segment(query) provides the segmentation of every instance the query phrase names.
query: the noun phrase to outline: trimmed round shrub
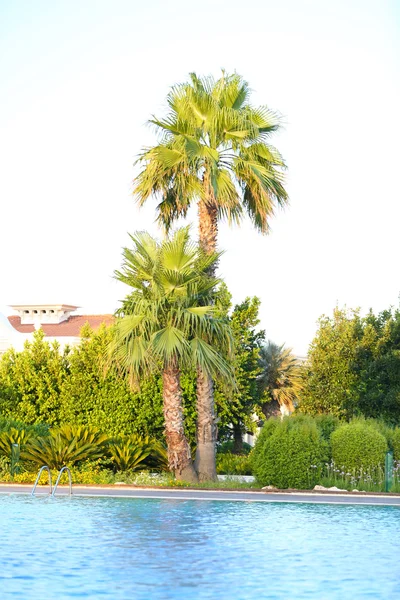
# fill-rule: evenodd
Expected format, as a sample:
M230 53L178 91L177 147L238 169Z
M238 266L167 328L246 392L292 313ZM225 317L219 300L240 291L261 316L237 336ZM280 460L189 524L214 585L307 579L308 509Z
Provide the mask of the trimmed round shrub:
M313 418L300 416L286 417L282 420L278 418L267 420L258 438L251 456L253 472L258 482L264 486L271 485L283 489L289 488L310 489L317 483L321 474L323 464L327 459L327 444L323 438Z
M342 425L333 432L331 437L332 459L336 466L346 471L374 469L378 467L383 467L387 448L387 441L383 434L379 432L375 426L367 422L357 421Z

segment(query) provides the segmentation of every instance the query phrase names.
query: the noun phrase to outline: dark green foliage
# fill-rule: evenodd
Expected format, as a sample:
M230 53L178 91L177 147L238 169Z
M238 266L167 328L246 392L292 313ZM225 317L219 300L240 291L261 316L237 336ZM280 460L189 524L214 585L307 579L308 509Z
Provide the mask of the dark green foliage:
M222 454L233 453L234 443L232 440L228 440L223 442L217 446L217 452L218 454ZM250 453L252 449L251 445L245 442L243 442L242 447L242 453L246 455Z
M223 454L217 454L216 462L217 474L234 475L252 475L252 471L251 464L249 457L245 455L239 455L228 453Z
M219 420L219 439L226 439L234 435L236 440L235 450L241 452L241 437L245 432L254 430L253 414L260 405L261 396L256 377L260 374L259 361L260 347L266 337L264 331L256 329L259 324L259 314L260 301L257 297L245 299L242 303L235 306L229 319L233 337L234 347L234 355L231 361L236 383L235 388L217 382L215 393L215 399ZM220 311L227 313L230 306L230 295L225 286L221 286L218 297Z
M379 432L375 426L363 420L357 420L342 425L332 433L331 439L332 459L336 466L346 472L363 469L365 470L383 467L386 453L388 446L386 438Z
M163 440L163 423L161 381L159 377L149 377L141 382L140 389L132 391L127 380L114 370L105 373L100 360L110 335L110 329L103 326L95 333L86 325L82 330L82 344L61 355L58 349L44 340L42 331L35 333L34 343L28 344L22 352L8 351L0 360L0 385L7 388L7 395L0 395L0 431L13 427L33 430L39 435L45 435L49 425L58 426L67 423L72 423L96 427L112 435L136 433Z
M336 308L332 318L322 316L316 336L310 347L308 364L305 372L303 391L301 395L300 409L310 414L318 414L326 412L348 419L358 415L374 418L381 418L390 423L395 424L400 422L400 310L386 310L376 316L371 311L367 316L362 318L357 311L349 311Z
M307 367L304 377L304 385L301 393L300 410L314 415L324 413L329 413L339 417L347 417L353 415L357 408L359 396L358 379L353 367L356 359L358 346L362 337L362 325L361 320L357 312L348 313L344 310L335 309L334 313L332 318L322 317L319 322L319 329L310 347Z
M100 361L111 335L110 329L103 326L95 333L88 326L81 331L82 343L71 352L69 377L65 381L60 397L59 419L61 423L72 422L96 427L112 435L135 433L161 438L163 427L161 385L159 379L151 377L142 382L139 390L135 391L130 390L128 379L111 368L106 373Z
M0 432L8 432L12 429L20 430L24 430L31 433L35 436L44 436L48 435L49 431L49 425L38 423L40 424L28 425L21 421L17 421L12 419L4 418L0 417Z
M59 353L59 348L46 342L41 331L35 333L34 339L22 352L8 351L0 360L0 431L12 426L18 429L34 427L39 435L45 435L49 425L56 426L71 423L96 427L112 436L123 435L134 433L164 441L164 421L162 405L162 384L160 376L154 375L141 379L138 388L132 389L127 378L115 369L105 370L100 359L104 353L111 335L110 328L103 326L94 333L87 324L81 331L82 341L80 345L63 353ZM259 372L258 361L259 346L264 338L264 333L256 330L258 322L259 299L251 298L236 306L229 320L233 331L235 354L233 367L238 384L236 389L220 382L216 384L215 396L220 440L232 437L231 423L242 433L253 428L252 416L259 403L259 393L256 383L256 378ZM181 377L184 405L185 431L192 447L195 443L196 429L196 373L184 372ZM225 285L220 285L217 301L219 317L226 317L230 307L230 295Z
M286 417L281 420L273 418L266 422L257 440L252 456L253 473L256 477L258 482L264 486L271 485L284 489L289 488L308 489L314 486L318 481L324 462L327 458L327 445L312 418Z
M329 414L320 414L315 417L315 422L322 435L323 439L328 442L330 441L331 434L335 431L340 424L341 423L339 419L333 415Z

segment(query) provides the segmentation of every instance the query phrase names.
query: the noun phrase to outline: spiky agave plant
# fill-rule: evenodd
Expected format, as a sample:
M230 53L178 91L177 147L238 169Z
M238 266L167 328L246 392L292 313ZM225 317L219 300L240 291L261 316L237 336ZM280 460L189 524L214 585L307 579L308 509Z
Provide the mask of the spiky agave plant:
M64 466L70 466L86 460L95 460L106 455L106 449L109 439L107 435L100 432L98 429L84 426L77 426L65 425L57 429L51 431L49 437L32 438L21 453L21 459L41 465L47 465L53 469L60 469Z
M32 432L25 430L20 430L12 427L9 431L3 431L0 435L0 455L10 458L11 457L12 447L13 444L17 444L20 450L23 450L32 438Z
M122 436L113 440L110 444L108 450L114 467L116 471L135 471L141 469L146 469L148 466L146 460L151 455L154 450L155 442L146 436L142 438L135 434Z

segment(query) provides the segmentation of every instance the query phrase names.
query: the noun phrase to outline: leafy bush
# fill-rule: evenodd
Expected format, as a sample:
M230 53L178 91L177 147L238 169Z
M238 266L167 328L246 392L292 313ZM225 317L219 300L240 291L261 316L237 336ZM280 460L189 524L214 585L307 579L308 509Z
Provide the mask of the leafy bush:
M251 475L252 473L251 464L248 455L237 455L230 453L223 454L217 454L216 461L217 474L236 475Z
M253 472L259 483L265 486L271 485L281 488L291 488L306 489L312 487L316 484L321 473L323 464L327 458L327 444L323 438L315 422L311 417L299 416L286 417L282 420L276 419L269 419L264 426L258 438L251 457Z
M106 453L106 445L108 441L108 436L100 432L96 429L82 426L74 426L67 425L51 431L49 437L32 438L21 453L21 459L35 463L39 465L47 465L51 468L60 469L64 466L69 466L85 460L92 460L103 457Z
M346 472L361 469L373 469L383 465L388 444L386 439L383 434L378 431L376 427L372 424L362 420L355 420L347 424L341 425L337 430L333 432L331 437L332 457L335 464Z
M19 431L24 430L36 436L44 436L48 435L49 431L49 425L38 423L40 424L28 425L21 421L16 420L3 417L0 417L0 433L5 432L9 432L12 428Z

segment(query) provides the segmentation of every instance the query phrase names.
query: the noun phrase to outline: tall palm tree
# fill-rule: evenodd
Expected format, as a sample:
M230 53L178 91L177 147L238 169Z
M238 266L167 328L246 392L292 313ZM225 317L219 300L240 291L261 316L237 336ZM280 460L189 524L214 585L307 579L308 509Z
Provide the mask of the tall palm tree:
M268 343L260 349L259 360L261 372L258 378L258 383L262 392L265 394L267 401L263 404L262 409L266 417L279 413L283 415L293 412L297 403L298 395L301 388L301 367L298 360L293 354L291 349L268 341Z
M218 220L225 217L231 222L237 222L247 213L256 228L263 233L268 233L270 219L273 215L276 207L286 205L288 198L283 183L284 162L281 155L269 142L270 135L279 129L280 123L278 116L265 106L255 108L250 103L250 88L240 75L223 73L217 81L210 77L200 78L192 72L189 82L172 87L167 99L169 110L164 119L154 118L150 120L159 135L159 143L153 147L145 149L138 160L141 170L134 183L134 193L140 206L153 194L160 200L157 208L159 221L167 230L177 217L186 216L189 206L194 202L198 204L199 224L199 242L205 252L211 254L217 250ZM216 478L215 465L215 447L217 432L214 415L213 382L205 373L200 372L197 387L197 443L196 466L201 478ZM212 263L210 274L214 274L217 263Z
M161 370L163 385L163 406L169 466L177 478L193 482L197 480L187 439L184 430L180 377L181 369L200 369L210 377L231 377L229 367L212 343L225 352L230 350L230 332L225 322L214 317L214 308L209 301L217 280L208 276L207 271L218 258L218 254L207 255L196 245L190 241L188 228L178 230L171 238L159 243L147 233L137 233L132 236L133 249L124 248L122 269L115 272L115 277L130 286L132 291L123 304L121 315L115 326L115 334L109 348L109 356L135 380L155 370Z

